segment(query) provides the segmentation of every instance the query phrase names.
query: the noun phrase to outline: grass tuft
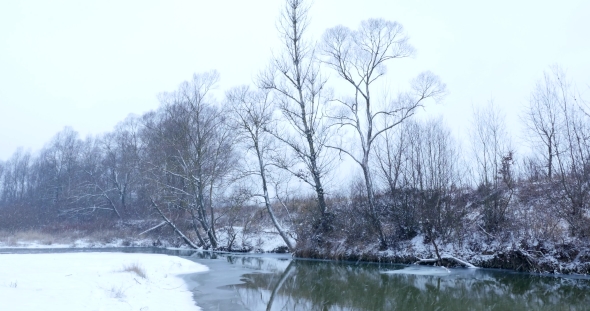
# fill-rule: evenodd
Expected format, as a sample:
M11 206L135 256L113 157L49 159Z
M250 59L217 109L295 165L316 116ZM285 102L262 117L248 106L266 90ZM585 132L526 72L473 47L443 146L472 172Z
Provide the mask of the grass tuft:
M122 287L116 288L117 287L112 287L109 292L112 298L120 299L124 299L125 297L124 289L120 288Z
M147 275L144 269L141 265L137 263L135 263L128 265L124 266L122 272L126 272L133 273L140 277L144 279L147 279Z

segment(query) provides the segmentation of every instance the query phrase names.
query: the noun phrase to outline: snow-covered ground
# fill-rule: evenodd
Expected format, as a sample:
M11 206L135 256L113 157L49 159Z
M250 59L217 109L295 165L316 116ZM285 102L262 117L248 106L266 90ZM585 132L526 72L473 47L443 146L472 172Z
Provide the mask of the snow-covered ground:
M224 248L236 250L245 249L250 249L254 252L271 252L275 251L280 247L286 248L286 244L281 237L275 228L265 228L250 232L245 232L243 227L234 226L232 235L226 228L217 231L219 246Z
M37 232L25 232L26 234L11 236L9 233L0 233L0 249L11 248L101 248L124 247L151 247L155 246L159 247L189 249L185 244L178 245L171 242L175 237L173 236L168 239L159 239L135 238L127 236L124 238L111 238L107 241L90 237L86 237L75 239L69 239L66 237L54 237L48 234ZM265 228L251 232L245 232L243 227L233 227L231 232L226 228L222 228L217 231L217 235L220 249L232 251L239 251L250 250L250 252L272 252L281 247L286 248L286 244L274 228Z
M43 249L56 248L101 248L124 247L151 247L154 241L146 239L134 241L127 245L126 246L123 239L115 239L110 242L100 242L87 239L79 239L69 244L63 243L55 243L49 244L36 240L26 240L10 243L6 243L0 240L0 249L13 248L33 248L37 249L39 248Z
M0 254L0 310L56 310L60 311L75 310L144 310L201 310L196 305L192 295L184 281L177 275L208 271L206 266L179 257L155 254L99 253L66 253L64 254Z

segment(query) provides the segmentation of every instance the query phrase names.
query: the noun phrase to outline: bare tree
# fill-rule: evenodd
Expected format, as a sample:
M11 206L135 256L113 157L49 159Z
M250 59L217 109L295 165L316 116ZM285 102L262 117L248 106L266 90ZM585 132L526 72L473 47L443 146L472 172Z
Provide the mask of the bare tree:
M227 127L225 116L214 103L211 93L219 78L217 72L209 72L204 74L194 75L192 81L182 83L176 92L162 94L160 98L162 105L158 114L144 116L144 122L146 129L145 135L147 142L146 150L149 154L148 167L150 178L155 187L157 195L152 194L153 200L152 205L162 215L161 207L167 207L187 212L194 231L201 245L217 248L218 244L215 228L215 218L212 198L215 190L223 192L215 187L222 185L225 176L235 160L232 148L232 140ZM175 230L180 229L175 225ZM201 229L206 237L201 234Z
M268 69L259 76L258 83L261 88L273 91L284 118L290 127L284 131L272 130L275 136L287 146L302 165L305 172L293 169L287 164L281 166L311 186L316 194L319 213L324 220L329 210L325 200L324 178L330 163L324 146L328 136L325 130L322 109L325 80L321 75L319 64L316 59L314 46L306 40L305 36L309 21L308 14L309 6L302 0L286 0L285 5L277 26L284 49L279 55L274 57Z
M44 199L50 204L54 206L63 215L72 216L78 214L82 214L96 210L94 205L85 201L85 197L81 193L80 187L82 183L81 177L80 162L81 149L84 143L79 139L78 133L71 128L67 127L60 132L56 134L50 143L48 143L42 151L38 159L38 168L42 176L40 179Z
M559 214L569 223L572 234L585 236L590 234L590 226L586 225L587 218L583 212L590 209L590 119L580 109L576 102L576 97L564 72L558 69L554 69L552 77L548 83L548 88L556 89L556 102L559 110L560 120L559 132L556 138L556 154L557 170L559 174L558 179L562 191L553 199L559 206Z
M82 143L78 151L77 159L80 177L77 187L71 191L70 197L73 205L68 209L63 211L62 214L67 216L86 215L99 211L113 211L119 220L123 218L116 199L113 195L115 189L108 177L109 173L103 164L105 160L105 154L101 148L103 142L100 138L95 139L89 138Z
M4 191L3 186L4 185L3 181L5 168L4 169L5 165L4 162L0 161L0 203L2 200Z
M96 139L87 138L79 152L80 162L80 170L84 172L78 192L79 202L86 200L89 210L112 210L120 220L132 215L129 199L134 191L134 187L139 181L140 151L142 143L139 137L141 126L138 117L130 117L117 126L114 131ZM137 214L137 205L134 210Z
M268 92L251 90L247 87L241 87L230 90L227 94L228 101L233 113L234 124L247 150L253 152L257 162L257 168L251 173L260 177L260 181L262 188L262 193L254 195L262 198L267 211L275 227L290 251L295 251L295 245L277 218L273 210L269 193L267 176L268 172L268 153L272 152L275 147L266 130L272 124L274 108L270 100Z
M381 247L385 248L387 244L375 205L373 179L370 164L370 157L373 145L379 136L398 125L414 114L417 108L423 107L424 101L430 98L439 99L443 96L446 88L437 76L429 72L420 73L411 83L411 91L400 93L398 97L387 105L374 99L374 82L386 74L386 61L412 56L414 51L400 24L380 19L372 19L362 22L358 30L352 30L341 25L327 30L323 38L323 51L325 58L325 63L352 87L353 98L334 100L342 106L339 114L334 117L334 125L340 129L349 128L356 134L357 147L331 146L339 151L347 154L361 167L365 183L370 215L374 226L378 233ZM360 153L353 152L360 147Z
M492 100L484 108L473 106L473 115L471 137L473 154L477 165L478 182L485 185L497 186L498 181L497 177L500 170L502 157L511 149L504 121L505 117L499 107Z
M138 181L140 156L143 143L139 136L141 125L139 119L133 116L128 118L118 125L113 133L104 137L102 146L105 157L103 164L106 170L106 178L113 187L115 198L117 198L119 208L125 212L129 213L128 201L129 195L133 190L134 185Z
M485 108L474 108L471 134L472 148L475 161L477 175L476 179L483 206L483 219L486 232L492 232L500 230L502 225L506 220L507 209L514 193L514 179L512 171L514 160L508 134L504 122L505 118L498 106L491 100Z
M584 111L584 102L571 83L567 78L565 72L557 66L552 66L550 72L545 72L542 80L538 82L532 94L532 98L524 118L528 129L533 135L533 150L543 155L543 163L541 167L546 168L546 174L549 178L546 184L550 186L538 185L545 190L540 191L555 209L556 214L570 225L570 230L573 235L590 235L590 226L584 224L585 220L584 211L589 208L590 172L590 130L589 126L590 118Z
M416 173L413 166L413 157L417 156L416 152L417 148L412 148L416 143L420 133L418 123L409 121L401 124L384 133L377 141L375 148L376 162L376 176L380 179L386 194L390 199L388 202L388 211L394 219L395 225L390 227L396 228L395 235L400 239L407 239L412 238L419 232L419 211L412 197L413 192L412 185L413 177Z
M410 126L400 126L388 131L384 132L380 140L377 141L375 152L378 167L377 174L384 182L389 193L394 194L403 187L403 170L406 159Z
M556 151L556 137L560 120L559 119L559 109L558 105L560 93L551 76L557 74L558 68L554 67L552 70L552 74L545 72L543 80L537 82L534 90L531 95L528 106L523 117L524 124L532 136L528 136L532 142L534 147L539 147L543 149L540 153L544 159L546 170L546 174L549 179L553 178L554 158Z
M26 152L20 147L11 157L9 160L4 163L4 171L2 191L2 195L1 200L5 202L13 202L22 201L25 199L29 186L31 162L31 156L30 152Z
M412 148L418 149L416 158L411 160L413 168L409 173L416 177L413 181L413 188L417 189L421 200L420 205L422 231L434 247L440 260L437 243L443 242L448 243L453 238L457 238L457 234L463 227L463 218L466 213L463 205L458 202L457 197L458 189L462 186L461 172L459 168L460 156L457 146L448 129L444 127L441 119L429 121L418 125L418 134Z

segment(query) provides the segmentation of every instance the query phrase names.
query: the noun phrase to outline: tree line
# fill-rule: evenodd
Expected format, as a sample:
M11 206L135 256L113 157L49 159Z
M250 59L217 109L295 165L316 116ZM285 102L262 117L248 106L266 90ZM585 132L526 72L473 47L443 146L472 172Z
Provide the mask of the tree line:
M9 160L0 163L0 212L4 228L16 229L69 221L161 219L191 247L220 248L219 229L231 234L235 225L243 226L262 210L290 250L330 247L332 241L343 240L349 245L369 241L383 250L420 235L435 247L446 242L462 243L472 231L487 239L562 240L566 237L587 238L590 234L590 111L562 70L554 66L537 84L521 117L533 155L518 155L511 143L502 112L493 102L474 109L469 148L464 151L441 119L420 120L413 117L419 108L444 98L446 87L439 77L428 71L411 80L407 89L392 96L380 96L379 82L388 74L386 65L415 53L401 24L376 18L364 21L355 29L339 26L326 30L319 43L311 41L307 34L309 5L303 0L286 0L276 28L284 46L258 75L252 85L233 87L220 97L215 89L221 76L215 71L196 74L173 91L159 94L160 108L138 116L130 116L105 135L83 139L72 128L64 128L38 154L17 150ZM360 172L360 176L351 176L346 188L337 188L330 180L336 171L345 169ZM346 157L354 168L341 164ZM327 77L340 84L336 90Z

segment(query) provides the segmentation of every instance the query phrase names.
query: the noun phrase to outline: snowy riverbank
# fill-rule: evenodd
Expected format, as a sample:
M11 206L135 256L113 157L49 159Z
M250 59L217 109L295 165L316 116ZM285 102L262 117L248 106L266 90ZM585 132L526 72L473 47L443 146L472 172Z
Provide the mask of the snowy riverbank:
M565 240L561 243L536 241L527 243L513 239L508 239L503 242L491 239L483 234L472 234L459 241L453 241L449 243L438 243L440 255L444 257L451 256L468 262L478 267L485 268L507 269L522 272L566 274L581 274L590 275L590 245L586 242L576 239ZM338 237L327 239L320 245L313 243L299 243L294 257L337 260L381 262L411 264L423 259L432 259L437 257L432 243L425 243L424 235L418 235L412 239L393 243L386 251L380 251L378 242L366 243L357 243ZM25 231L8 234L0 232L0 250L12 248L89 248L154 247L192 250L175 236L162 236L158 238L139 238L133 235L122 237L113 233L108 234L108 238L101 238L97 233L84 236L79 236L75 239L69 238L72 234L67 232L52 235L37 231ZM278 233L271 228L245 232L242 227L233 227L233 231L221 230L217 233L220 247L216 251L264 253L285 251L286 247ZM452 261L446 260L443 264L453 266L457 264L456 260Z
M63 231L54 233L47 233L40 230L28 230L13 232L0 231L0 249L13 248L98 248L131 247L191 248L184 241L173 234L147 238L140 237L136 234L115 231L93 232L84 233L80 232ZM218 235L219 246L218 250L222 251L245 252L284 252L287 247L275 228L266 228L251 232L245 232L242 227L233 227L231 232L224 230L219 230Z
M518 244L510 241L505 243L493 242L488 244L482 237L474 237L460 245L456 243L438 244L440 254L443 258L443 264L447 266L465 266L458 263L456 259L463 260L477 267L482 268L504 269L522 272L556 274L577 274L590 275L590 248L587 244L570 242L561 244L549 243L537 243L529 245ZM411 264L421 261L429 261L424 259L436 259L435 249L431 243L424 243L424 236L417 236L411 240L399 242L386 251L380 251L377 242L360 245L351 245L343 241L328 241L319 247L315 245L302 246L295 252L296 257L335 260ZM453 260L444 259L452 256Z
M206 266L174 256L149 254L101 253L68 253L64 254L0 254L0 304L3 310L114 310L201 310L196 305L191 292L179 275L207 271Z

